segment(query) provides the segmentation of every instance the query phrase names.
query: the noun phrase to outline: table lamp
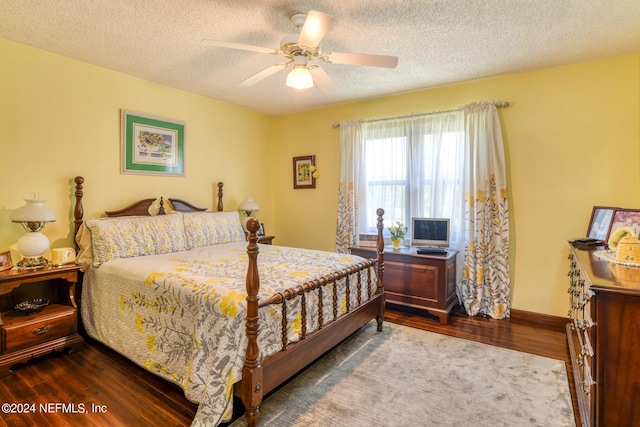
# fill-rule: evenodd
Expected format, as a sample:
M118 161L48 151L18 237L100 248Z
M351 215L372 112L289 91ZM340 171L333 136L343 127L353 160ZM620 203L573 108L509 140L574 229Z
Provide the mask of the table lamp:
M259 210L259 206L253 199L249 197L242 202L239 206L238 210L244 213L245 217L242 221L243 228L247 233L246 222L251 218L254 213Z
M48 208L44 206L45 200L40 200L38 193L31 193L29 199L25 199L26 205L19 208L11 213L10 218L11 222L21 223L27 233L17 241L17 249L24 258L15 265L19 268L30 268L45 267L52 264L42 256L49 248L50 244L48 238L40 232L47 222L52 222L56 220L55 214Z

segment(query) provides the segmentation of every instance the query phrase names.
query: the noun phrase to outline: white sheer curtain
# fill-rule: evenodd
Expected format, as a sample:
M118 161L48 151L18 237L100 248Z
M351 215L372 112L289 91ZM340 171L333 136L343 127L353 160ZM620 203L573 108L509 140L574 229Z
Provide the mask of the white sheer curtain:
M394 119L365 122L353 121L341 122L341 171L339 187L338 216L336 247L339 252L348 252L349 246L357 245L359 233L376 233L376 209L381 206L385 211L385 229L398 221L408 225L412 216L451 218L451 247L458 250L457 291L461 304L469 315L485 314L495 318L509 317L510 308L510 286L508 266L509 233L505 166L500 124L494 100L472 104L460 110Z
M495 101L486 101L469 105L464 108L465 114L465 159L466 165L464 178L465 198L465 240L464 269L461 282L458 288L458 295L466 312L473 316L481 314L498 319L510 317L510 282L508 257L509 247L509 218L506 171L503 143L500 122Z
M339 251L347 251L349 245L357 244L359 233L374 233L376 225L375 211L379 207L385 208L385 228L399 221L408 225L412 216L451 218L452 247L461 248L462 225L464 217L462 207L462 193L464 138L464 118L462 110L400 119L395 119L367 122L344 122L340 124L341 134L341 175L340 179L337 247Z
M363 137L365 141L366 174L367 190L364 210L367 214L366 226L360 228L358 232L369 231L375 224L374 210L379 206L385 208L385 226L389 226L398 221L408 225L412 216L423 217L451 218L451 247L456 248L460 247L462 217L461 196L462 192L464 127L462 110L400 119L396 119L370 122L363 125Z

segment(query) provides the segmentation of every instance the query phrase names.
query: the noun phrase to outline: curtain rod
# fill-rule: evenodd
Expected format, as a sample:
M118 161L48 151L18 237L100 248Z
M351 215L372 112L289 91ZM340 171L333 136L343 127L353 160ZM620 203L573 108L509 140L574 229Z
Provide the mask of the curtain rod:
M464 107L459 107L461 108L429 112L431 113L422 113L414 114L414 113L406 115L398 116L387 118L374 119L368 120L362 120L363 123L382 121L389 120L400 119L414 117L424 116L434 114L447 113L457 111ZM495 104L497 108L507 108L510 104L507 100L502 102L496 102ZM339 128L341 124L337 123L333 123L332 126L334 128Z

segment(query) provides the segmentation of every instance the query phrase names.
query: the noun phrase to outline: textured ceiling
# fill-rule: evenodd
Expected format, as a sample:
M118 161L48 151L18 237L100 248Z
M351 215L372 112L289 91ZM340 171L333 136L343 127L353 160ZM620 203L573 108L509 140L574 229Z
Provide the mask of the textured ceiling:
M358 100L501 75L640 52L640 0L296 0L1 0L0 5L0 37L145 79L273 115L279 115ZM372 53L399 56L399 63L396 69L330 64L321 65L335 83L334 90L324 91L317 87L301 91L285 86L287 71L282 71L252 86L238 86L240 81L282 60L269 54L205 46L200 41L205 38L277 49L281 38L296 31L288 17L308 10L317 10L333 16L336 22L320 45L324 52Z

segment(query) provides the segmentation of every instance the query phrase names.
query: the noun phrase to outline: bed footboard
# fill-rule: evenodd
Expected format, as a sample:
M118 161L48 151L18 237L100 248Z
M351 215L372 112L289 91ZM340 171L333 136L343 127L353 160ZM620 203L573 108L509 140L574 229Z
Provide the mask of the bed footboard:
M235 392L242 400L245 407L245 416L249 426L256 426L259 414L259 407L264 395L274 389L370 321L376 318L380 332L384 318L384 295L383 278L384 244L382 236L384 209L377 209L378 220L377 259L368 260L344 271L334 273L280 293L265 301L259 301L258 294L260 284L257 266L258 247L257 242L258 221L252 218L246 223L249 234L249 244L247 250L249 261L246 280L247 300L246 334L248 339L245 365L243 369L242 379L235 387ZM299 296L303 298L306 293L318 289L320 293L326 285L343 278L349 281L349 276L355 273L361 281L360 271L377 268L378 283L374 292L369 274L366 297L360 294L362 286L358 283L357 306L352 309L347 303L347 313L339 317L337 313L336 286L333 287L333 319L318 319L319 329L307 335L303 325L301 340L290 344L283 332L281 351L259 361L258 332L259 328L258 315L259 308L273 304L284 304L285 301ZM303 318L302 325L307 324ZM322 305L321 297L318 304Z

